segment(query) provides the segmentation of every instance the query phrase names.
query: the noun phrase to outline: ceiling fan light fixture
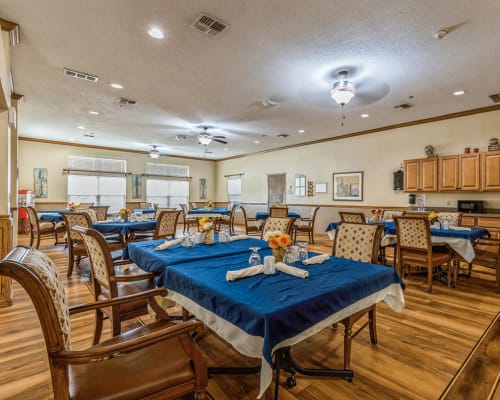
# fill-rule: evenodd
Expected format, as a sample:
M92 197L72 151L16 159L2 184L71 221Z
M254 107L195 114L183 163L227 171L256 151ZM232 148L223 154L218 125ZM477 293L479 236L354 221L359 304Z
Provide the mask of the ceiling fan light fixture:
M200 134L198 138L200 144L205 145L209 145L211 143L212 139L212 137L210 135L206 134Z
M149 156L150 158L155 159L159 158L160 154L159 150L155 147L157 146L153 146L153 149L150 151Z
M336 103L343 106L343 105L348 104L351 99L355 96L356 92L353 84L349 81L342 79L342 80L334 83L333 87L330 92L331 96Z

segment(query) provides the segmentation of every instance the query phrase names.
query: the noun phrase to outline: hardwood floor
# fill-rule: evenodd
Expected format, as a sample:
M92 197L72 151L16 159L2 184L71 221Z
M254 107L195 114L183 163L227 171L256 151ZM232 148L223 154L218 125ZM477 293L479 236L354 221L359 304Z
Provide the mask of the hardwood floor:
M406 308L401 314L396 313L383 303L378 306L377 324L379 344L371 347L367 328L353 340L351 366L355 374L352 384L340 378L305 377L297 373L297 386L290 389L285 384L287 373L282 374L280 396L282 400L379 399L437 399L500 308L500 293L496 290L492 277L474 273L471 278L460 277L456 289L449 288L439 282L433 284L433 294L427 294L425 277L415 276L404 278L407 285L405 292ZM40 400L53 398L44 342L37 318L28 296L18 284L14 283L14 306L0 309L0 399L21 399ZM341 368L343 360L343 329L326 329L296 346L293 353L303 366ZM230 376L216 375L209 379L209 390L211 397L217 400L234 400L255 399L258 393L259 375ZM67 288L69 303L75 304L93 300L84 278L75 273L70 279L66 279L67 257L62 246L54 246L46 239L39 248L54 259ZM257 361L242 356L214 334L207 334L199 342L199 346L206 353L210 365L254 365ZM91 313L72 319L72 348L81 349L91 344L94 317ZM318 244L307 248L322 252L331 253L332 242L324 235L315 235ZM109 324L105 323L104 338L109 337ZM272 399L272 389L263 395L266 400ZM22 236L19 243L26 244L28 239Z

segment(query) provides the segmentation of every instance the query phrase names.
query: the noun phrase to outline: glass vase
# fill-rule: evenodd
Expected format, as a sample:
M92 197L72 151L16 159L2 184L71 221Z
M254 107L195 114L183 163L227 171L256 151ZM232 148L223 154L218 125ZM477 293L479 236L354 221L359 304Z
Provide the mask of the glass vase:
M203 243L206 244L210 245L215 243L214 230L210 230L205 232Z
M282 262L284 257L285 251L285 249L279 247L272 250L272 254L275 258L275 262Z

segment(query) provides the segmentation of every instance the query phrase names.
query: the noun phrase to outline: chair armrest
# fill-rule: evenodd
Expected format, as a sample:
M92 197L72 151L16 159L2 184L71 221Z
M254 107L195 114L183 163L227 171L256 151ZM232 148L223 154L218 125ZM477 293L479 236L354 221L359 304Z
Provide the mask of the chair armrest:
M62 351L51 355L51 359L65 364L83 364L107 360L133 352L180 335L186 335L202 327L201 321L193 320L188 321L168 322L162 321L149 324L131 331L126 332L111 339L83 350L67 351Z
M111 276L109 278L111 283L112 282L132 282L142 280L149 279L157 277L157 274L156 274L152 272L142 272L140 273L136 273Z
M475 247L477 245L496 246L499 246L500 244L500 239L494 238L478 238L474 243Z
M97 301L92 303L88 303L71 306L69 307L69 311L70 315L76 314L82 312L90 311L106 307L123 304L134 301L152 298L157 295L164 296L168 293L166 289L162 288L157 288L142 292L116 298L108 300Z

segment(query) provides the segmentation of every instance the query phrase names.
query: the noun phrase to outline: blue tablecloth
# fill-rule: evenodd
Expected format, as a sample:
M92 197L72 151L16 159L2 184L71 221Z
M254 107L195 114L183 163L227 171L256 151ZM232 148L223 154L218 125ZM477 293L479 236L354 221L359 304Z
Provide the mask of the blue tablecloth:
M130 222L132 221L124 222L93 222L93 228L102 233L114 233L121 234L126 237L133 231L147 231L156 229L156 220L148 220L150 221Z
M151 208L148 208L144 209L139 208L137 209L133 209L133 213L138 214L148 214L155 213L155 209Z
M59 222L64 220L63 216L61 214L57 213L42 213L44 214L39 213L38 215L40 220L42 221Z
M192 215L205 214L211 214L228 215L232 212L226 208L214 208L210 209L202 208L194 208L190 210L189 209L188 214Z
M226 271L248 267L248 262L242 253L230 256L170 266L166 271L165 286L170 292L169 296L191 312L246 355L262 358L261 393L271 382L272 353L274 349L297 343L321 329L379 301L384 300L399 312L405 306L401 289L405 286L398 274L391 268L332 257L321 265L299 266L309 271L309 278L302 279L279 272L273 275L257 275L230 282L226 281ZM271 254L271 250L264 250L261 255ZM222 320L213 318L213 313Z
M488 236L488 231L483 228L471 228L471 231L467 230L439 229L431 229L431 236L436 237L442 237L455 238L466 239L472 242L484 236ZM396 228L392 222L392 226L386 225L385 234L394 235L396 234Z
M142 269L146 271L158 273L159 275L157 282L159 286L164 286L164 278L165 270L172 265L195 261L205 261L212 258L236 254L244 254L248 264L248 259L251 253L249 247L259 247L264 250L269 248L267 242L259 239L251 238L232 242L219 243L219 241L212 245L198 244L191 248L187 248L183 247L179 244L165 250L155 250L155 247L163 243L164 240L137 242L132 242L128 244L124 252L124 258L129 258Z
M268 212L256 212L255 219L258 220L265 220L268 218L269 218L270 213ZM301 215L299 213L290 211L288 213L288 217L292 217L300 219L301 217Z

